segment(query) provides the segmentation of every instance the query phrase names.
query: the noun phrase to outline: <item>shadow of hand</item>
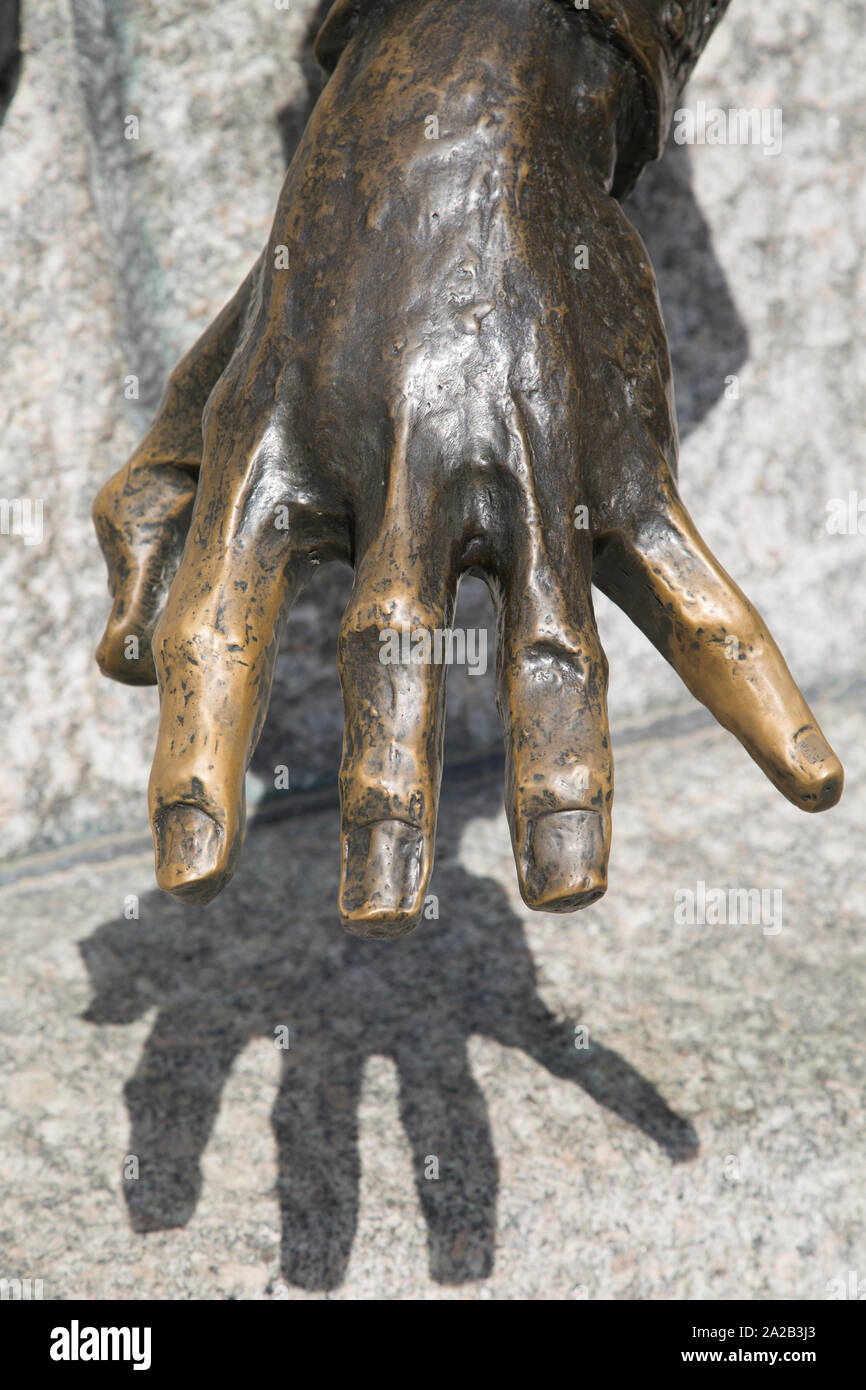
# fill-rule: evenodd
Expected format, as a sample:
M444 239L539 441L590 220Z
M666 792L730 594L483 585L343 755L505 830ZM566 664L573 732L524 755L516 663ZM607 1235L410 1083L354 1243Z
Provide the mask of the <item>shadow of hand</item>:
M498 1176L485 1099L470 1070L466 1044L477 1033L517 1049L642 1131L677 1162L698 1152L694 1128L670 1109L653 1085L613 1050L593 1040L585 1050L576 1049L573 1023L556 1018L537 993L535 968L520 925L499 884L466 873L456 854L461 820L489 809L492 788L488 780L471 794L450 795L436 880L439 919L425 921L415 935L383 945L343 934L333 909L333 857L329 851L336 810L294 823L259 827L251 833L251 860L223 898L204 910L189 910L159 892L142 901L140 921L108 921L80 945L95 993L85 1018L96 1025L130 1022L156 1007L156 1017L138 1067L124 1089L132 1127L129 1151L139 1157L139 1179L125 1184L131 1226L140 1233L183 1225L195 1211L201 1184L200 1160L218 1113L223 1085L234 1060L250 1039L290 1033L272 1119L278 1154L278 1188L282 1219L282 1278L305 1289L334 1289L344 1276L357 1223L359 1171L357 1111L364 1061L373 1054L391 1057L399 1074L401 1119L412 1150L417 1191L428 1230L431 1278L446 1284L482 1278L492 1271ZM433 1157L439 1162L438 1181L427 1177Z

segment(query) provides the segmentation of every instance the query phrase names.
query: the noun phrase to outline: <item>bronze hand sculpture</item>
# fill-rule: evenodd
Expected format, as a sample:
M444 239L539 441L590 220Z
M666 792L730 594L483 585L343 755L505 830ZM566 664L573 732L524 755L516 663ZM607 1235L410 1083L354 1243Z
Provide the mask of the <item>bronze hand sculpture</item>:
M350 932L395 937L418 924L432 865L445 699L443 664L380 661L382 632L448 630L461 574L482 575L498 610L497 695L507 746L507 805L521 890L530 907L565 912L591 904L605 891L613 782L606 709L607 668L593 617L591 582L615 599L794 805L816 812L838 801L844 775L761 618L703 543L676 490L677 441L668 349L648 255L618 203L648 159L659 155L677 96L726 3L592 0L587 10L556 0L337 0L319 37L318 56L332 74L285 179L269 245L235 297L173 373L153 424L128 464L102 488L93 511L115 602L97 657L105 673L130 683L160 682L161 719L149 794L160 886L189 902L207 903L233 875L244 834L244 775L264 720L283 618L314 567L335 557L353 564L356 578L338 641L347 730L340 779L343 835L340 916Z

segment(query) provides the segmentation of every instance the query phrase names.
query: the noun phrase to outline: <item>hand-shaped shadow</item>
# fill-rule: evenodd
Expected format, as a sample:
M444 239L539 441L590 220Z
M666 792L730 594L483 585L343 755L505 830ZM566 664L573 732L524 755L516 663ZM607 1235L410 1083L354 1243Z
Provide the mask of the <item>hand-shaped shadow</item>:
M3 120L17 88L22 65L20 0L6 0L0 12L0 124Z
M725 392L728 379L738 373L748 357L748 336L713 246L711 230L694 196L692 159L688 149L669 140L663 160L647 166L633 194L623 204L628 217L643 239L654 267L670 349L676 395L678 433L681 443L699 424Z
M412 1149L418 1195L428 1228L431 1278L446 1284L484 1277L492 1270L498 1177L485 1100L467 1061L467 1040L478 1033L527 1055L645 1133L677 1163L697 1153L696 1132L625 1059L592 1037L592 1010L579 1020L589 1028L590 1046L576 1050L574 1021L557 1019L537 994L535 968L520 925L498 884L466 873L456 858L460 819L488 812L496 784L488 777L449 796L434 886L440 919L424 921L415 935L385 944L366 942L341 932L334 908L334 810L251 831L249 860L226 894L206 909L192 910L157 892L141 902L140 919L108 921L80 945L96 994L85 1016L93 1024L131 1023L156 1005L156 1018L138 1067L124 1089L132 1127L129 1151L138 1156L140 1177L125 1186L132 1227L143 1232L183 1225L195 1211L201 1185L200 1160L218 1113L221 1091L232 1064L248 1041L288 1027L290 1039L272 1119L277 1145L282 1223L282 1278L305 1289L334 1289L344 1276L357 1222L359 1170L357 1110L364 1061L371 1054L392 1057L399 1072L401 1118ZM424 1176L432 1155L439 1161L439 1179Z

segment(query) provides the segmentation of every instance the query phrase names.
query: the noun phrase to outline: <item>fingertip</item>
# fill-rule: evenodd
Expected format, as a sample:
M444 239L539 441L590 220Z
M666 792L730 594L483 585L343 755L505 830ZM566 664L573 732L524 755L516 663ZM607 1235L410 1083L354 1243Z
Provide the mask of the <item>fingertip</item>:
M598 811L578 809L548 813L529 823L522 840L516 847L519 880L523 901L534 910L561 913L569 913L590 906L603 896L607 887L607 835L603 816Z
M205 905L214 899L232 876L234 866L227 861L224 832L215 820L198 806L187 804L173 804L158 812L153 822L157 884L161 889L190 904Z
M844 788L844 770L840 760L817 726L808 724L798 731L792 742L790 788L781 788L794 803L806 812L817 813L831 808L839 802Z
M342 924L349 933L368 939L392 939L406 935L416 928L421 918L430 866L425 851L425 837L421 829L401 820L382 821L344 833L339 905Z
M150 637L139 629L122 629L110 619L94 654L96 662L103 674L109 678L125 684L136 686L157 685L157 675L152 653Z

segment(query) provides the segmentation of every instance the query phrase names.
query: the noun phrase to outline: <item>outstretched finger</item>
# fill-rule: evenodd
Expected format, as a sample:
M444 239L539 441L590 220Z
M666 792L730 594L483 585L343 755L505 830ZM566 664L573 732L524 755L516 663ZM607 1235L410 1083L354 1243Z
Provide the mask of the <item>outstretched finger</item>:
M285 609L328 547L328 520L306 492L292 483L292 467L275 423L268 419L254 390L220 383L217 405L209 407L201 478L185 553L154 636L153 648L160 689L160 724L149 792L159 886L195 904L210 901L231 877L240 852L244 828L244 776L265 719Z
M554 555L567 552L569 537L560 548L545 546L542 527L532 536L528 522L524 541L512 546L506 578L498 660L497 697L506 738L506 801L521 892L528 905L541 911L568 912L591 905L606 892L613 789L613 766L606 710L607 664L596 631L589 584L579 560L564 574Z
M454 582L453 551L442 516L433 517L430 489L418 488L411 500L412 485L403 455L393 461L383 516L359 559L355 585L341 626L338 656L345 711L345 738L340 777L342 828L341 918L346 929L363 937L386 938L410 932L420 920L432 866L441 769L445 695L445 668L449 658Z
M840 761L828 743L762 617L715 558L696 529L671 479L654 509L637 517L629 526L596 538L594 581L631 617L672 665L689 689L742 744L778 789L797 806L806 811L820 811L835 805L842 793L844 775Z

